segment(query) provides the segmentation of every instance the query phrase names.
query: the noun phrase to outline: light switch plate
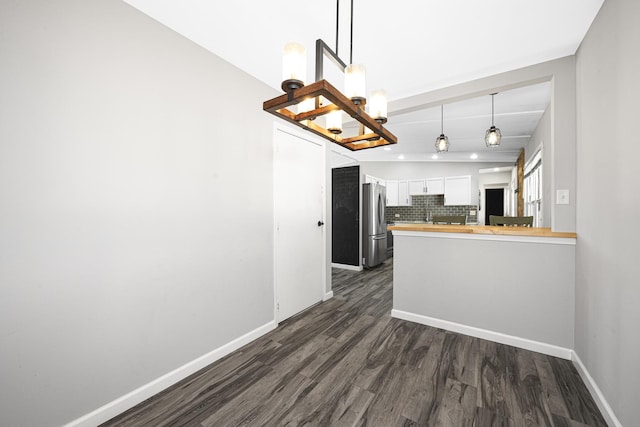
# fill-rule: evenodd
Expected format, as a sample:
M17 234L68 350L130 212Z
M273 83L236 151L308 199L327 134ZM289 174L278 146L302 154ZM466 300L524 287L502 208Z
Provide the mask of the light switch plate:
M474 210L470 210L469 213L469 215L473 216L476 215L476 211Z
M395 216L395 218L399 218L400 216L400 214L396 213Z
M569 204L569 190L567 189L558 189L556 193L556 204L561 205L565 204L563 205Z

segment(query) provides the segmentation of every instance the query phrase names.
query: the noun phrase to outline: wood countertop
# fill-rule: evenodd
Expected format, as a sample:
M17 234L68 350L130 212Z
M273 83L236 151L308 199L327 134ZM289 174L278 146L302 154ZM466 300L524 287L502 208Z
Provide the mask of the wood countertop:
M553 232L551 228L539 227L516 227L494 226L449 225L441 224L427 224L417 223L415 224L406 223L391 225L386 228L389 230L429 232L460 233L472 234L493 235L520 236L543 237L566 238L577 238L577 234L573 232Z

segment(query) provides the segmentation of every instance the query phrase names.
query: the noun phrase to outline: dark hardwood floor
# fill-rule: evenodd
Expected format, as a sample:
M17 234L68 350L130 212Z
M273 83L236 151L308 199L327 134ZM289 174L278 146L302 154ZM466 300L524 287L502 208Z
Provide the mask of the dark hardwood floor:
M584 384L570 361L560 359L426 326L391 318L392 294L392 259L380 267L364 272L333 270L334 298L311 308L284 322L275 330L106 423L102 426L304 426L544 426L573 427L606 425Z

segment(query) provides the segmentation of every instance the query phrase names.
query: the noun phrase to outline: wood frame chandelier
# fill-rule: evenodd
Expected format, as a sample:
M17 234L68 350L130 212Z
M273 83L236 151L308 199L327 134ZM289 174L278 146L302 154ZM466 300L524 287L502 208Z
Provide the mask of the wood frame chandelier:
M353 15L353 0L351 0L351 42L350 63L349 67L338 57L338 12L336 18L336 52L332 51L322 39L316 40L315 65L315 82L305 86L306 70L306 57L304 47L296 43L289 43L285 48L285 55L283 61L283 77L282 88L286 93L263 103L263 110L352 151L378 147L397 143L397 138L382 125L387 122L387 103L386 94L383 90L372 91L369 112L365 110L366 101L364 75L364 66L352 63ZM345 95L323 78L323 69L325 57L330 59L337 67L345 73ZM359 123L357 132L350 136L342 136L342 117L344 112ZM336 7L339 13L339 0Z

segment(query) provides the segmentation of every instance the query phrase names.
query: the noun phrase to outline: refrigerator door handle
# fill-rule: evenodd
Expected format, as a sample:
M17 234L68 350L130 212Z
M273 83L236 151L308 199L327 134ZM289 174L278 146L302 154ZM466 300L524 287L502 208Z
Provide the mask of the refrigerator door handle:
M372 240L380 240L385 239L388 237L385 235L378 235L376 236L371 236Z

